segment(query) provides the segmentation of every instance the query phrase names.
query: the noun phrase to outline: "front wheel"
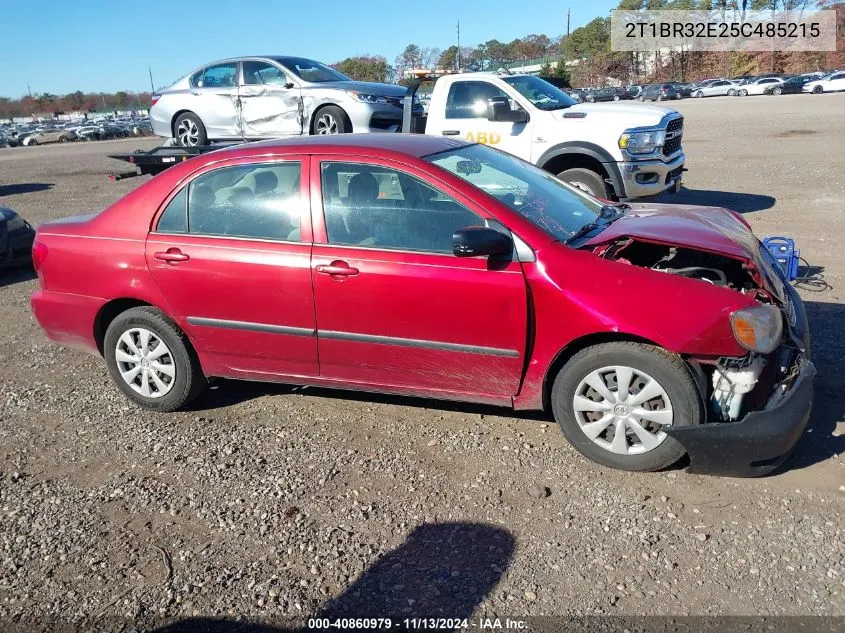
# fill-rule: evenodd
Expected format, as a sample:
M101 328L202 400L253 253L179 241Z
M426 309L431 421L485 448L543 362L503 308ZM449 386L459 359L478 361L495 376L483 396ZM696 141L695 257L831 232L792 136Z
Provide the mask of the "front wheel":
M697 98L701 98L704 96L702 91L699 90L694 93L694 97Z
M117 316L107 328L104 343L104 355L109 372L116 385L130 400L145 409L162 412L169 412L179 409L200 394L207 384L198 360L185 335L166 315L156 308L146 306L129 309Z
M777 95L783 94L782 93L782 89L781 87L777 87L772 90L772 94Z
M727 95L730 96L735 96L736 94L736 90L734 89L730 89L727 91Z
M576 188L597 198L608 199L608 194L604 180L600 174L585 168L571 168L558 174L559 178Z
M632 471L654 471L670 466L684 455L685 449L666 433L667 429L700 424L704 413L696 384L688 367L680 357L656 346L631 342L613 342L590 347L575 354L560 371L552 387L551 402L554 416L565 436L579 452L602 465Z
M645 97L644 96L640 96L636 98L639 100L637 101L643 102L645 101Z
M745 89L740 89L737 94L742 97L744 97L748 95L748 91Z
M813 94L822 94L823 92L824 91L822 86L815 86L812 91Z
M613 100L615 101L619 101L620 99L619 95L614 95Z
M352 131L345 112L339 106L328 106L319 110L317 114L313 126L315 135L331 135L348 133Z
M658 94L655 100L659 102L663 100L663 96L662 94Z
M175 138L178 144L184 147L193 147L207 144L207 135L206 130L202 122L197 115L191 112L187 112L180 115L175 122L174 127Z

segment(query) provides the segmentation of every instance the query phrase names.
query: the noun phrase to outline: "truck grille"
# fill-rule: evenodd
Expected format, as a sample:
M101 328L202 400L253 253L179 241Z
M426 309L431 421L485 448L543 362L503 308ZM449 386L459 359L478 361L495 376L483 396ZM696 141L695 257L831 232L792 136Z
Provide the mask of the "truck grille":
M667 139L664 143L663 148L663 155L670 156L676 152L681 148L683 129L683 117L678 117L669 121L666 131Z

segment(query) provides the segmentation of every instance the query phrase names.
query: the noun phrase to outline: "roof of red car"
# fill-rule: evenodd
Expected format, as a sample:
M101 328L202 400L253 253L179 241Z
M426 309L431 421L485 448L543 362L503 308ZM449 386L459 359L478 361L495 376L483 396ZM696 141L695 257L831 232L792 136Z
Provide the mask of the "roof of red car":
M253 150L257 148L268 149L277 149L282 153L353 153L358 148L401 153L420 157L472 144L461 139L419 134L385 133L359 133L352 134L317 136L305 136L256 142L230 148L222 151Z

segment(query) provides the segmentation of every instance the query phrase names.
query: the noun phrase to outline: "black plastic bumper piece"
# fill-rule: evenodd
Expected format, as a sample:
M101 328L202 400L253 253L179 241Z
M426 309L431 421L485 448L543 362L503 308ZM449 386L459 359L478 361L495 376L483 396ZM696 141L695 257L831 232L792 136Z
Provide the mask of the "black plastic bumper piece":
M31 260L31 252L35 234L35 230L28 226L18 229L9 233L0 232L0 268L11 267L28 264Z
M685 448L690 458L689 472L724 476L749 477L761 476L772 472L786 460L805 429L809 420L813 398L813 377L817 374L814 366L809 360L802 360L799 376L784 397L772 408L750 413L740 421L731 423L717 423L672 429L665 431Z

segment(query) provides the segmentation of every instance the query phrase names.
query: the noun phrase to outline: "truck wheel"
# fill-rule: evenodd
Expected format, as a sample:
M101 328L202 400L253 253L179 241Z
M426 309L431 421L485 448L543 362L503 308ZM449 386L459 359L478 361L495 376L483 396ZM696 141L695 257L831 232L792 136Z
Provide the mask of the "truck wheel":
M148 305L127 310L116 317L107 329L104 341L104 355L109 372L116 385L128 398L143 408L161 412L170 412L178 409L199 395L207 384L198 360L190 346L184 333L161 311Z
M179 116L175 122L174 127L174 135L179 145L186 147L193 147L207 144L207 135L206 130L202 122L197 115L191 112L186 112Z
M352 131L346 114L339 106L326 106L317 112L313 125L313 133L317 135L331 135L348 133Z
M701 423L704 414L697 387L689 368L679 356L655 346L631 342L613 342L590 347L575 354L561 370L555 379L551 396L553 414L563 433L577 450L594 461L606 466L633 471L654 471L670 466L684 455L685 449L663 431L668 427L692 426Z
M585 168L571 168L559 173L557 177L582 191L583 191L597 198L607 198L608 194L604 181L600 174Z

